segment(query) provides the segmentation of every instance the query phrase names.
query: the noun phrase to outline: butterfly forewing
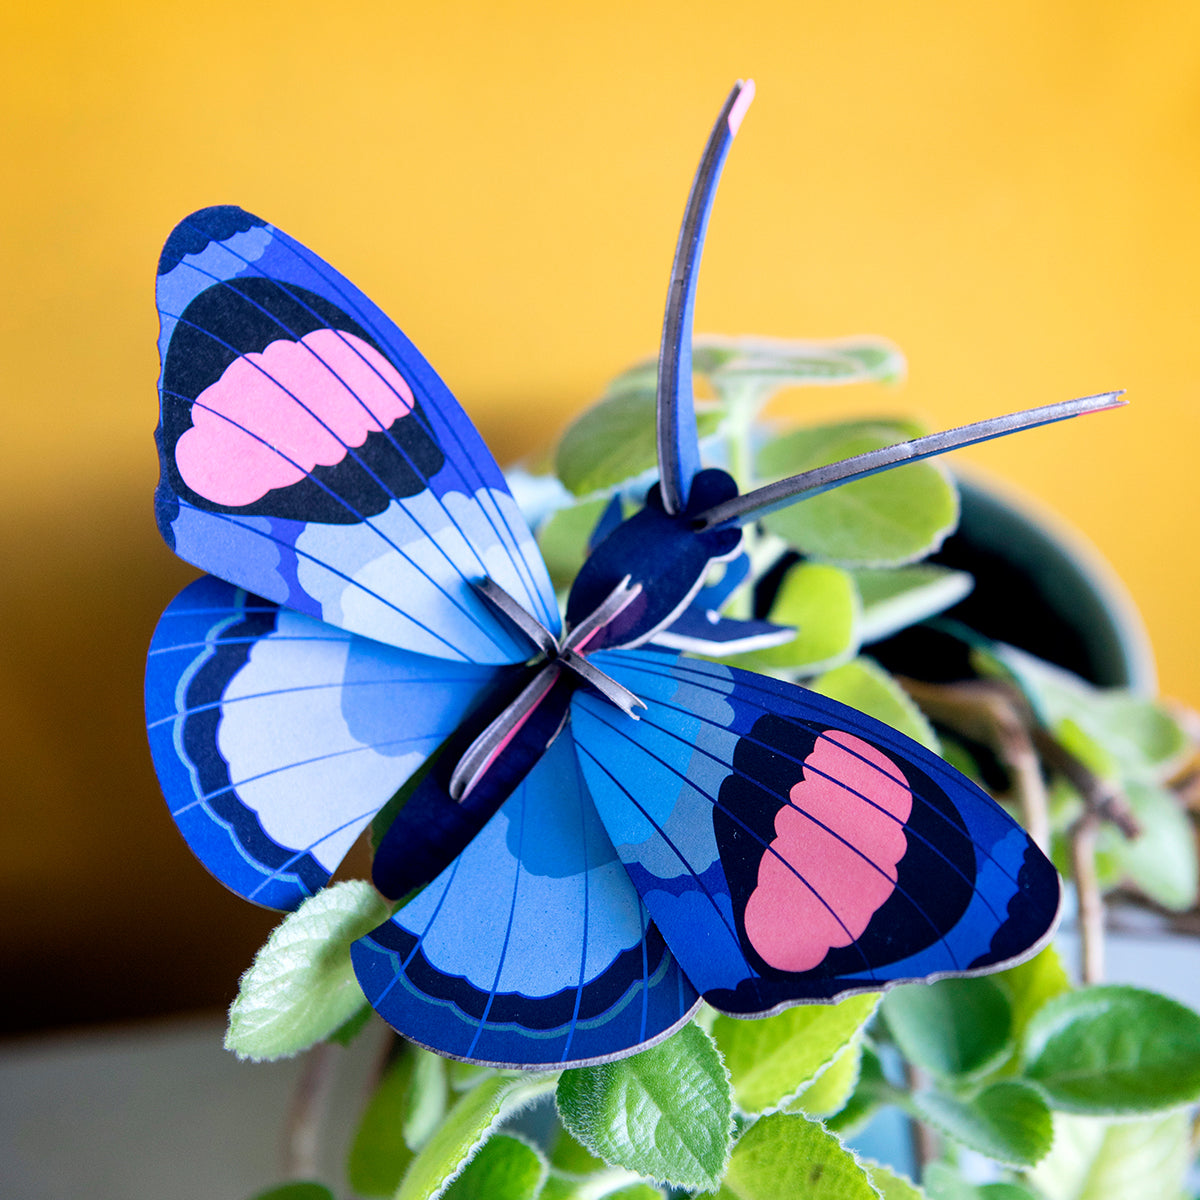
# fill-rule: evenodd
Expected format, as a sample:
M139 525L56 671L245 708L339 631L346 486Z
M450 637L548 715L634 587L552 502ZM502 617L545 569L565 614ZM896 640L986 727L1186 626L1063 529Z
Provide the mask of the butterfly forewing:
M1058 908L1058 875L1021 828L989 797L923 747L869 717L791 684L731 668L652 652L597 653L595 662L647 703L636 723L584 692L573 702L572 727L585 779L621 859L677 958L705 999L724 1011L747 1015L905 980L991 970L1034 951L1049 934Z
M490 453L446 387L404 335L349 282L296 241L237 207L205 209L182 221L166 244L159 266L161 420L157 434L161 472L156 504L160 528L177 554L219 576L302 613L405 649L454 660L494 663L521 661L529 650L481 601L471 585L486 576L500 584L549 629L560 627L553 590L535 543Z

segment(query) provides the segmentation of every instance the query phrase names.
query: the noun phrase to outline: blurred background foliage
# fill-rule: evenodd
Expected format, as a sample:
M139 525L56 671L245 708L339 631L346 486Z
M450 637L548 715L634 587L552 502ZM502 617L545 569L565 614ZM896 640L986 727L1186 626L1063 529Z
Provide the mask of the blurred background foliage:
M712 114L735 77L754 76L760 88L716 203L700 285L697 330L799 337L878 333L900 344L911 368L904 387L802 392L779 402L791 418L910 413L934 427L1113 387L1128 387L1131 409L977 449L960 458L1035 495L1087 533L1117 569L1147 618L1166 694L1200 703L1192 453L1200 439L1196 351L1200 113L1200 9L1181 0L976 6L871 2L849 7L802 2L611 4L393 4L50 2L0 14L6 184L0 192L0 394L4 417L0 518L0 756L0 956L9 979L0 1028L9 1031L223 1004L274 919L213 888L163 812L145 745L140 697L144 650L161 607L192 574L162 546L153 523L155 377L153 271L160 245L178 218L207 203L240 203L311 245L388 310L450 383L503 463L543 447L622 367L655 348L678 219Z

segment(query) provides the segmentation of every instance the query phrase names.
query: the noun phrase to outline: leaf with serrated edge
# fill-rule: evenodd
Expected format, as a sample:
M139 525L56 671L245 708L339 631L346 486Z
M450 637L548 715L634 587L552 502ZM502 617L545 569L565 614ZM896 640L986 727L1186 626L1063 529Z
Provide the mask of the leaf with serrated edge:
M411 1163L395 1195L395 1200L435 1200L442 1195L500 1123L503 1118L549 1093L555 1084L553 1075L540 1075L515 1078L490 1073L460 1098Z
M940 750L939 739L925 716L894 679L872 659L861 657L824 673L806 685L811 690L848 705L877 719L906 734L935 752Z
M508 1134L498 1134L487 1140L445 1192L446 1200L529 1200L539 1194L547 1177L547 1163L540 1151L519 1138Z
M1111 826L1103 827L1097 843L1097 852L1111 854L1114 868L1134 883L1145 895L1164 908L1181 912L1191 909L1196 904L1200 869L1197 859L1197 844L1191 821L1173 792L1152 783L1132 779L1121 788L1140 830L1139 836L1128 838Z
M1057 949L1052 945L1048 945L1034 957L1003 972L999 977L1007 991L1011 1003L1013 1037L1019 1044L1030 1020L1043 1005L1055 997L1071 991L1072 985Z
M756 1113L776 1108L790 1100L801 1087L813 1080L854 1037L874 1012L879 998L874 995L851 996L837 1004L796 1006L760 1020L746 1021L719 1014L713 1025L713 1037L722 1053L733 1084L735 1101L743 1111Z
M840 1051L812 1083L804 1086L793 1100L786 1105L786 1111L805 1113L810 1116L824 1118L840 1112L850 1099L859 1081L862 1054L861 1039L856 1037Z
M961 1099L935 1090L913 1094L912 1101L922 1119L969 1148L1007 1165L1030 1166L1043 1158L1050 1148L1053 1136L1050 1110L1035 1088L1015 1081L1004 1081L986 1088L970 1099Z
M296 1055L337 1030L366 1002L351 965L350 944L386 920L390 910L368 883L349 880L319 891L276 927L241 980L238 995L231 1007L225 1045L240 1057L261 1061Z
M957 524L959 511L957 492L943 466L931 461L913 462L848 484L763 516L763 526L806 555L845 566L898 566L932 554ZM810 430L788 435L763 449L758 468L765 479L776 474L766 464L787 463L779 474L788 475L888 446L895 440L885 431L866 430L822 445L820 453L809 455L794 440ZM784 444L778 455L767 454Z
M907 627L936 615L965 598L972 590L975 581L968 573L928 563L920 563L896 568L855 568L850 573L859 591L861 606L860 636L864 645L881 640Z
M1054 1117L1055 1138L1052 1152L1029 1174L1044 1200L1172 1200L1182 1196L1189 1163L1189 1119L1185 1110L1151 1118L1111 1122L1101 1119L1056 1113Z
M797 1114L776 1113L761 1118L743 1136L735 1149L717 1200L849 1200L878 1200L880 1192L870 1181L863 1167L849 1150L820 1124Z
M1012 1050L1011 1005L1002 987L991 978L981 977L909 984L895 988L885 995L880 1009L900 1049L910 1061L939 1076L974 1077L1001 1061Z
M611 392L577 418L563 434L555 454L555 471L562 483L576 496L587 496L600 491L614 488L657 467L656 392L652 383ZM722 414L710 408L698 407L696 413L698 435L702 438L711 436L719 426Z
M925 1193L906 1177L899 1174L889 1167L871 1160L863 1160L862 1164L872 1183L880 1192L883 1200L927 1200Z
M728 1077L711 1038L691 1023L669 1039L634 1056L611 1063L564 1071L558 1083L557 1100L562 1123L581 1144L605 1161L678 1187L705 1189L716 1185L728 1160L732 1135L732 1102Z
M810 673L843 662L857 651L858 595L850 576L840 568L821 563L800 563L789 570L782 581L769 613L773 623L794 628L796 634L789 642L729 658L731 663L753 670Z
M1200 1100L1200 1015L1172 999L1137 988L1107 985L1081 989L1048 1001L1030 1021L1023 1045L1024 1076L1043 1090L1052 1107L1063 1111L1094 1115L1147 1114Z

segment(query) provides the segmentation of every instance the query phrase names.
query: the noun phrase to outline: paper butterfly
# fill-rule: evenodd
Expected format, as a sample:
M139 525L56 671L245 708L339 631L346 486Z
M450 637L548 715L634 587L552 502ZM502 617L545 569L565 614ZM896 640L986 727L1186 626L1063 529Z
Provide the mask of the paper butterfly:
M449 1057L535 1069L610 1060L658 1041L690 1018L700 999L744 1017L909 980L991 971L1033 952L1049 935L1059 904L1059 878L1027 836L987 795L923 747L875 720L789 683L681 655L654 642L696 625L693 605L711 564L737 555L741 523L791 494L740 497L726 473L700 469L691 394L690 337L696 265L718 173L751 92L738 85L717 121L691 195L672 282L660 376L660 484L629 520L609 519L568 598L564 627L545 565L499 468L445 385L397 327L350 283L295 240L237 207L206 208L181 222L159 261L161 388L159 526L175 552L209 572L167 607L150 648L145 697L153 757L172 813L189 845L215 877L250 901L286 911L321 889L360 833L395 796L405 799L376 852L375 881L388 897L417 894L352 949L356 973L370 1003L404 1036ZM779 631L717 620L714 643L752 641ZM899 457L939 453L932 438Z

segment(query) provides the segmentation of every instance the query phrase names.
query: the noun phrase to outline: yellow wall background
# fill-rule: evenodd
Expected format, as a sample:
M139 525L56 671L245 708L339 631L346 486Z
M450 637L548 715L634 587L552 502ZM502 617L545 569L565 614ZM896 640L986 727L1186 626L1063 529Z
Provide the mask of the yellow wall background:
M1166 692L1200 704L1200 633L1195 616L1200 357L1196 351L1200 126L1200 8L1186 0L818 4L810 0L573 4L445 3L51 2L8 6L0 20L5 182L0 188L0 392L4 432L0 480L1 908L3 957L29 982L4 1023L12 1028L226 999L269 919L221 892L192 861L159 805L140 724L142 654L158 612L189 574L159 542L152 518L156 368L153 275L160 244L179 217L204 204L239 203L306 241L389 310L449 382L503 461L542 446L624 363L655 348L677 223L704 136L732 80L750 74L760 89L729 163L714 214L700 286L698 329L812 337L873 331L894 338L910 356L911 377L903 389L797 394L795 413L903 409L938 426L1113 387L1128 387L1132 408L969 452L966 459L1021 486L1085 531L1118 570L1147 618Z

